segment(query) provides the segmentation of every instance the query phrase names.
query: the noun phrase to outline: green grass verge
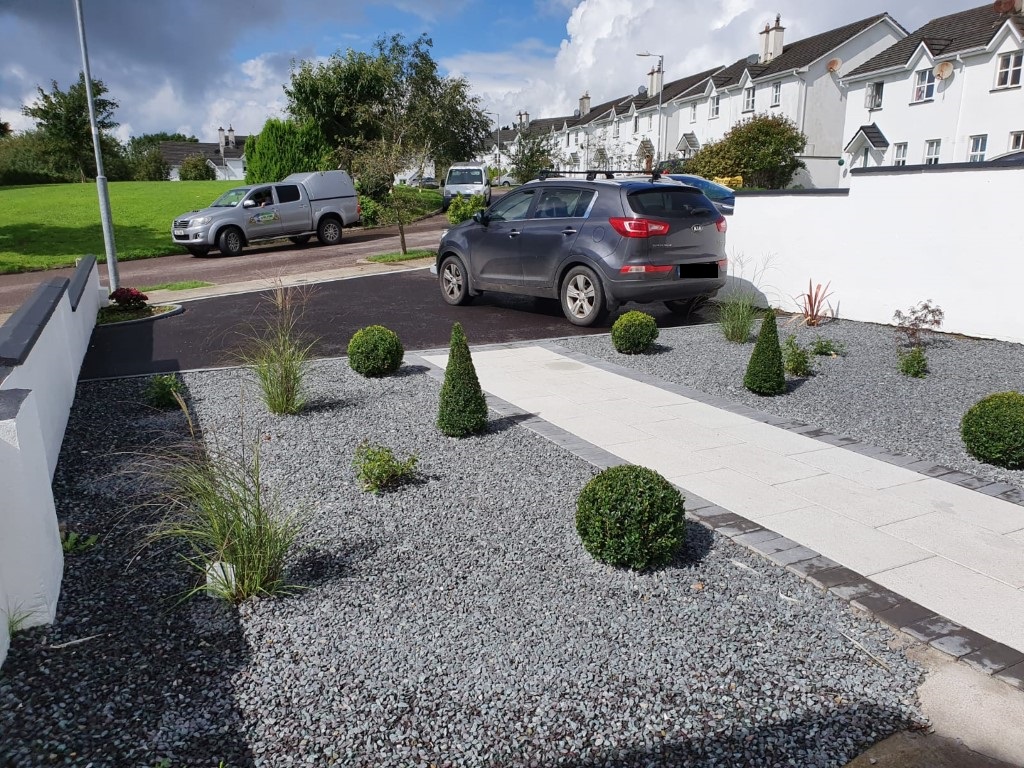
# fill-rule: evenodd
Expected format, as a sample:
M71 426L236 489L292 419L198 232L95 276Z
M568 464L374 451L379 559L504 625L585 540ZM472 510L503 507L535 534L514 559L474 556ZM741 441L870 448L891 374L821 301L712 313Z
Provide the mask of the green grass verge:
M74 265L75 259L87 254L95 254L100 262L105 261L105 250L99 212L97 189L94 183L0 187L0 208L4 213L0 226L0 274L21 272ZM171 242L170 228L173 218L185 212L205 207L225 191L243 182L237 181L211 181L207 182L112 182L108 186L118 260L131 260L185 252Z
M386 263L399 262L436 256L436 251L421 249L419 250L410 250L404 254L398 252L376 255L367 257L367 261L378 263Z
M194 280L192 281L187 281L171 282L140 287L137 289L144 293L161 290L176 291L187 290L197 288L210 287L214 285L213 283Z

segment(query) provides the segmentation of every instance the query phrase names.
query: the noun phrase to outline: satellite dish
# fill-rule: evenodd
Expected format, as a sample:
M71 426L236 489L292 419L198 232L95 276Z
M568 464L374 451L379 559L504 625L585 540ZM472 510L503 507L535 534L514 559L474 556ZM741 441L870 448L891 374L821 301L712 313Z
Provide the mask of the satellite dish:
M840 69L843 63L842 58L834 58L827 62L827 71L831 73L837 73Z
M646 96L648 92L648 90L646 86L642 85L638 87L638 91L637 92L639 96Z
M940 80L944 80L948 78L953 74L954 66L952 62L948 61L937 63L933 69L933 73L936 79Z
M760 56L757 54L751 54L746 58L746 63L751 65L758 64L760 60Z
M575 118L579 118L580 116L580 111L579 109L575 109L573 113Z

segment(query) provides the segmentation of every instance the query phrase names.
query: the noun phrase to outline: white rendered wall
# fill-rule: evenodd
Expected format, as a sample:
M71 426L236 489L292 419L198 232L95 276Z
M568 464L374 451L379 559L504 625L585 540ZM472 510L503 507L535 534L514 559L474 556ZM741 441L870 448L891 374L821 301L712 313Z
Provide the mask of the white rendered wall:
M741 196L730 219L727 246L733 271L741 261L748 278L759 268L765 268L758 285L770 304L792 312L810 280L831 285L841 318L888 324L896 308L904 311L921 300L931 299L945 310L944 331L1024 343L1024 315L1019 311L1020 289L1024 282L1024 260L1020 259L1019 220L1019 190L1024 188L1024 168L917 173L853 175L848 197L835 195Z

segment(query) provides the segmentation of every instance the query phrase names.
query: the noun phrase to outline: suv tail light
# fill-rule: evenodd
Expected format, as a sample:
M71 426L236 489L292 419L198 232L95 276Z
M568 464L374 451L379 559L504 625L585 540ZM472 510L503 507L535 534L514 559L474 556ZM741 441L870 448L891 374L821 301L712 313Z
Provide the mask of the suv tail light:
M671 226L666 222L642 218L610 217L609 222L616 232L625 237L645 239L654 236L667 235Z
M643 273L647 274L662 273L666 273L671 271L676 268L675 265L628 265L620 268L620 274L632 274Z
M715 223L717 230L721 233L726 233L727 229L727 221L724 215L720 215L719 219Z

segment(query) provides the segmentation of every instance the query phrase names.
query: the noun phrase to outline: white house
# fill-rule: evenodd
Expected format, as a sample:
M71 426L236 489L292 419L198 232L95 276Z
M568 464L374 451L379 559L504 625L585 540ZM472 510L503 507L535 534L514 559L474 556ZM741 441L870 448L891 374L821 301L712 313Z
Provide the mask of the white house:
M237 136L230 125L226 132L222 127L218 129L219 141L215 143L211 142L198 142L164 141L159 143L158 148L161 156L170 168L170 180L175 181L179 180L179 172L181 164L186 157L196 154L201 154L209 166L213 168L218 180L245 180L245 158L244 147L248 136Z
M1021 70L1024 63L1024 18L1019 1L1008 0L1005 13L990 4L935 19L842 77L848 93L844 135L846 168L966 162L980 162L1010 151L1024 149L1024 93Z

